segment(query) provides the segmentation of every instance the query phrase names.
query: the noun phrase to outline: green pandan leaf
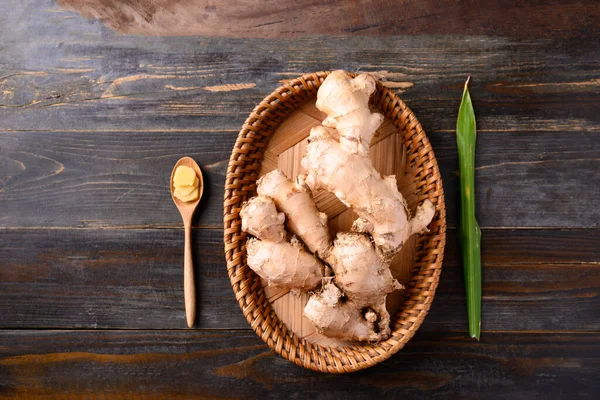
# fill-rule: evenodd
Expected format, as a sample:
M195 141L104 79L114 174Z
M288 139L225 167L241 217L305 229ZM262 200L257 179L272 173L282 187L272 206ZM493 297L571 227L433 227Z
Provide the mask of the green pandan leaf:
M465 85L457 120L457 141L459 161L461 197L461 212L459 230L459 237L464 271L465 285L470 336L479 340L481 323L481 258L480 254L481 232L475 217L475 189L474 185L475 165L476 127L474 112L468 88L469 78Z

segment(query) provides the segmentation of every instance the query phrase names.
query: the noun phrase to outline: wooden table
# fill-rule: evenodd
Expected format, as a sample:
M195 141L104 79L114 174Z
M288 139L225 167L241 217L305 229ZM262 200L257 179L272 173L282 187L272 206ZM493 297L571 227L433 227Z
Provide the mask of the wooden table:
M145 34L195 34L183 37L124 35L49 0L0 3L0 398L115 396L317 398L596 398L600 397L600 4L595 1L516 2L513 7L496 2L341 2L280 1L232 7L196 0L179 10L139 9L137 19L129 19L125 11L106 16L115 2L88 2L86 17L101 16L120 31ZM222 240L222 200L226 167L238 130L255 104L285 80L314 70L339 69L376 72L416 113L431 140L443 173L450 229L441 282L429 316L406 348L386 362L353 375L331 376L302 369L273 354L251 330L235 301L226 272ZM477 215L483 231L483 332L479 344L468 337L462 274L456 239L458 203L457 156L454 127L463 84L471 74L471 91L478 119ZM173 164L186 154L200 162L207 186L193 232L198 295L197 329L186 330L182 285L183 226L168 193L168 179ZM78 1L64 0L62 5L82 8ZM177 24L183 14L193 22Z

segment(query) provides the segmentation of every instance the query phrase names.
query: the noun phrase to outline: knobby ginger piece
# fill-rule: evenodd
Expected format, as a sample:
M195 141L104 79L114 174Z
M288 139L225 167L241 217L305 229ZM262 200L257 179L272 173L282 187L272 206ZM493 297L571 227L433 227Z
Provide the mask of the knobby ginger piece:
M331 73L325 80L318 91L316 106L320 111L324 112L329 116L322 122L322 126L334 128L338 131L342 148L347 152L356 153L367 156L369 152L370 142L375 132L384 120L383 115L371 112L368 106L370 95L376 90L376 82L372 77L366 74L362 74L353 79L344 71L340 70Z
M318 332L326 336L344 340L357 341L366 341L375 342L385 339L389 333L389 326L387 332L378 332L376 329L377 315L370 309L361 307L349 300L345 299L341 290L333 282L328 282L324 284L322 292L311 295L303 311L303 315L312 322Z
M278 211L274 203L271 199L262 196L258 196L252 198L242 206L240 213L242 221L242 230L256 237L261 240L279 243L285 241L287 235L284 227L285 215Z
M321 284L325 266L312 254L306 251L301 243L293 237L291 241L287 241L286 234L284 227L285 217L283 213L279 212L271 199L263 196L258 196L251 199L243 205L240 214L242 221L242 230L255 236L257 239L250 238L246 244L248 266L271 285L297 290L309 291L317 289Z
M333 284L326 286L321 293L311 295L304 313L321 333L331 337L373 341L386 339L390 333L390 315L386 308L386 298L389 293L402 287L393 277L389 268L393 257L412 234L424 231L434 216L435 208L429 200L425 200L418 208L415 216L411 218L404 199L399 190L394 176L383 177L373 166L369 154L370 142L383 119L380 114L370 112L368 99L376 87L374 78L364 74L352 78L343 71L336 71L326 78L317 94L317 107L328 115L321 126L314 127L311 131L306 153L301 163L307 172L306 183L311 190L324 189L334 194L347 206L353 209L360 217L353 223L353 230L361 233L340 233L334 242L327 259L334 272ZM326 127L334 128L340 136L332 134Z
M322 125L311 129L307 151L301 162L307 173L293 182L280 171L273 171L259 179L257 186L258 196L247 202L240 212L243 230L255 237L247 240L247 264L271 285L310 292L322 287L320 291L311 293L303 313L323 335L339 339L376 342L388 338L391 332L389 313L386 308L387 295L403 287L392 275L389 267L393 258L411 235L426 230L435 213L434 205L426 199L417 209L415 216L411 218L404 199L398 190L395 176L382 177L373 166L369 156L369 145L383 118L382 114L370 112L369 99L376 87L375 79L364 73L353 79L343 71L335 71L326 78L318 91L317 107L328 115ZM346 205L354 210L359 217L353 224L353 232L340 232L332 243L327 224L327 217L317 209L310 192L317 189L324 189L334 194Z
M336 237L331 255L335 283L352 302L358 307L369 307L377 315L379 338L386 338L389 334L390 315L386 307L387 295L404 287L392 276L390 268L390 261L380 255L368 236L360 233L342 232Z
M249 239L246 245L248 266L271 285L293 289L308 291L315 290L321 285L323 265L316 257L305 251L302 245L296 240L280 242L265 241L254 239Z
M434 205L426 199L417 212L417 218L411 220L404 198L398 190L395 176L382 177L373 166L368 154L369 144L375 131L383 119L381 115L370 111L368 101L376 86L374 78L364 73L353 79L343 71L336 71L326 78L317 94L317 107L328 115L323 124L337 129L340 135L339 141L335 138L322 126L314 127L311 131L306 154L302 161L302 166L309 172L305 183L313 190L321 188L333 193L345 204L353 209L360 217L354 225L355 230L368 233L372 236L376 244L387 257L393 256L412 234L426 229L434 214Z
M301 176L295 184L279 170L275 170L260 178L257 183L257 194L271 198L275 204L285 215L287 219L287 229L301 239L308 249L322 259L326 259L328 250L331 245L331 240L327 223L327 216L318 210L307 187L304 183Z

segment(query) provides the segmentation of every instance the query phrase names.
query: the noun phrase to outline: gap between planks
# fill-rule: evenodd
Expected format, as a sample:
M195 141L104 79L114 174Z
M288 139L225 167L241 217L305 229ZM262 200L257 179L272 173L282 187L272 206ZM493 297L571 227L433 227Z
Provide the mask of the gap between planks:
M0 226L0 231L5 230L154 230L183 229L183 225L144 225L102 226L97 226L8 226ZM507 226L505 227L480 227L480 231L506 231L510 230L517 231L542 231L540 230L572 232L583 231L589 232L592 231L600 231L600 227L566 227L544 226L526 227L528 226L513 227ZM202 225L200 226L191 226L195 230L223 230L223 225ZM455 231L458 227L451 225L447 225L447 231Z
M93 329L85 328L53 327L22 327L0 327L0 333L4 333L12 331L35 332L61 332L66 333L70 332L87 333L121 332L142 333L161 333L165 332L180 333L189 333L187 334L212 332L216 333L221 332L244 333L256 333L250 328L162 328L150 329L146 328L142 329L130 328L97 328ZM600 334L600 331L550 330L482 330L482 334L514 334L529 335L544 334L567 335L589 335ZM422 334L423 335L448 334L464 334L465 338L469 338L468 330L441 330L417 332L416 335Z
M0 231L7 230L179 230L184 228L182 223L181 225L147 225L113 226L48 226L50 227L37 226L33 227L29 226L22 227L18 226L0 226ZM223 230L223 225L205 225L203 226L192 226L192 230Z
M220 132L227 133L237 133L240 131L236 128L227 129L194 128L158 129L103 129L20 129L4 129L0 128L0 134L7 133L46 133L114 133L179 133L177 132L186 133ZM520 128L490 129L483 129L477 128L478 133L504 133L524 132L547 133L567 132L569 130L564 128L550 129L524 129ZM429 129L427 133L442 133L455 134L455 129ZM592 133L600 132L600 126L590 126L579 130Z
M187 129L183 128L171 129L166 128L164 129L99 129L28 129L23 130L13 129L0 129L0 134L5 133L81 133L199 133L212 132L235 133L240 132L236 129L221 129L199 128L191 128Z

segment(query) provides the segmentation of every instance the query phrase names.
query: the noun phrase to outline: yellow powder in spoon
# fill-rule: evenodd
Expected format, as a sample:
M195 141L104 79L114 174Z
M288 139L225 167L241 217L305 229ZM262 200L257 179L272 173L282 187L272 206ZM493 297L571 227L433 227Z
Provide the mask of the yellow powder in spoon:
M199 196L199 181L194 170L189 167L181 165L175 171L173 179L173 184L175 188L173 195L183 202L188 202L197 200Z

